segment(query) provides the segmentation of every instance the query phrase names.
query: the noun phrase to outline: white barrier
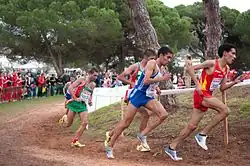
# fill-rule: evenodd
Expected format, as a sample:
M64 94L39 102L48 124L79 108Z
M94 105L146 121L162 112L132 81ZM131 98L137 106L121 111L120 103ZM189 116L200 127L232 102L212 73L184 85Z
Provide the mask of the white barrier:
M92 99L93 103L91 107L88 107L89 112L93 112L98 109L109 105L114 103L119 102L121 101L121 97L124 97L125 94L127 89L128 89L128 86L121 86L123 87L107 88L95 88L93 94Z
M117 102L120 102L122 97L124 97L128 86L121 86L123 87L107 88L95 88L94 92L93 93L93 104L90 108L89 106L89 112L92 112L102 107L109 106L107 105L113 104ZM176 89L162 90L161 92L161 96L166 95L174 94L187 93L193 92L195 88L187 88L183 89ZM244 81L235 85L235 87L240 86L250 85L250 79L246 80L244 80Z
M161 90L161 95L164 95L177 94L191 92L193 92L195 88L188 88L184 89L173 89L165 90ZM246 80L244 80L244 81L233 86L234 87L241 86L250 85L250 79Z

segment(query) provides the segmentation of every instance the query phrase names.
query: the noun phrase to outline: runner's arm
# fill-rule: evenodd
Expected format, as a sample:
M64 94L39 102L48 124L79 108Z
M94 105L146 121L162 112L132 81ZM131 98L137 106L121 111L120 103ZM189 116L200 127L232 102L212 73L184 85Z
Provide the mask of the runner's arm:
M93 104L92 99L93 93L96 86L96 85L93 81L92 84L92 88L91 86L92 91L91 96L90 94L89 101L88 102L89 106L92 106L92 102Z
M66 93L66 89L68 86L69 82L68 82L64 85L63 90L64 96Z
M73 99L77 99L77 97L76 97L74 92L73 91L77 86L86 81L85 80L83 77L81 77L79 78L69 86L68 91L69 89L69 92L71 95Z
M132 64L134 65L131 65L124 71L119 75L118 74L118 79L124 83L127 84L133 85L134 83L130 81L130 80L125 77L128 76L129 76L136 70L137 64Z
M212 67L215 65L215 61L213 60L206 60L208 61L204 61L203 63L197 65L189 66L186 67L186 71L190 76L196 85L196 86L200 85L200 84L195 74L195 70L204 69Z
M170 79L170 76L172 76L166 73L164 76L153 78L151 78L152 75L155 69L156 65L156 64L155 60L150 60L147 64L145 68L146 69L145 72L145 77L143 83L147 85L148 84L156 83L159 82L164 81Z
M226 90L230 88L236 84L242 81L243 79L243 75L241 75L234 80L229 82L227 82L228 78L227 80L227 76L230 70L229 71L229 66L228 68L227 72L228 71L226 75L222 81L220 86L220 90L221 92Z

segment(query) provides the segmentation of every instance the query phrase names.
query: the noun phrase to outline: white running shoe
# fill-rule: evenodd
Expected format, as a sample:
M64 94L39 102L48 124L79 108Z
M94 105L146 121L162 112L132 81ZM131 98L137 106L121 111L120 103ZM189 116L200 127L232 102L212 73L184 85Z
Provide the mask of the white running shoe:
M142 134L138 134L137 137L141 143L141 144L144 148L146 151L150 151L150 148L148 144L147 143L147 137L145 136L140 135Z
M169 158L170 156L172 160L177 161L183 160L183 158L177 156L177 152L176 151L171 149L168 147L167 146L164 150L167 155L169 155Z
M199 146L203 148L204 150L208 150L208 148L206 144L206 140L207 136L202 136L198 133L195 137L195 139Z

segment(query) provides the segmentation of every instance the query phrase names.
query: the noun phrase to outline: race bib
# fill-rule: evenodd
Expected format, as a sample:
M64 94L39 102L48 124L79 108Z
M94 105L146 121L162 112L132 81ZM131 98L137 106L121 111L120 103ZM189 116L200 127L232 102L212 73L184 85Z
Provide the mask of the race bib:
M214 78L211 83L210 87L210 91L214 91L217 87L218 88L221 83L221 81L224 79L222 78Z
M85 102L89 102L88 101L91 95L91 92L87 91L88 90L83 89L82 93L81 91L80 97L79 97L81 101Z
M156 93L156 87L160 84L158 83L153 83L155 84L151 84L147 90L146 92L146 96L149 97L154 97Z

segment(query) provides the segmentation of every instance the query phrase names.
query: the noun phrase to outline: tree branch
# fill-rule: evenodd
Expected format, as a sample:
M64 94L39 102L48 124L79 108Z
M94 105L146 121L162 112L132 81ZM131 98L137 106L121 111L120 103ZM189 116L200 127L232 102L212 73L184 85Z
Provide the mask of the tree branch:
M205 60L205 57L197 53L194 48L190 45L188 46L190 51L199 57L203 59L201 60Z

